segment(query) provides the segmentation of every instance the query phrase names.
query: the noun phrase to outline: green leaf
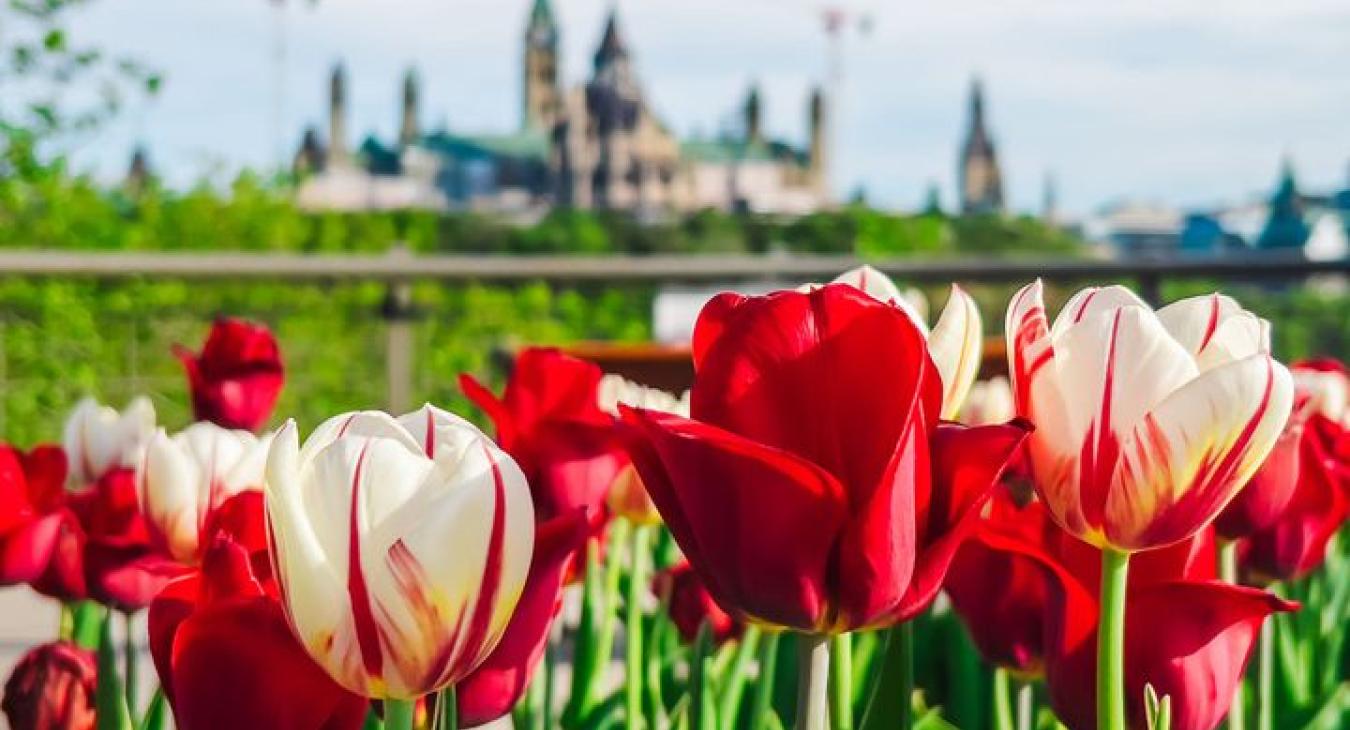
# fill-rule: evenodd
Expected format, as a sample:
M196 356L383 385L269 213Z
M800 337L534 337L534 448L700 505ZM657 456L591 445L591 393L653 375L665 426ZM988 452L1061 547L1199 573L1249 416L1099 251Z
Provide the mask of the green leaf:
M139 730L163 730L167 727L168 713L168 706L162 688L158 688L151 699L145 715L139 726Z
M132 730L133 726L125 701L124 689L118 671L118 648L112 636L112 618L113 612L109 610L105 612L100 631L100 638L97 651L96 726L97 730Z

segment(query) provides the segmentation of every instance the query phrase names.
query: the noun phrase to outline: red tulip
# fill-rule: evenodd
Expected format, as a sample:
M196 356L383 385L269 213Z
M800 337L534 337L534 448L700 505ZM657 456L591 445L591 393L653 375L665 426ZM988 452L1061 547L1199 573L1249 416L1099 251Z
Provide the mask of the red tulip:
M220 535L208 546L201 570L175 580L151 604L149 616L149 641L152 657L179 728L189 730L265 727L281 730L336 730L360 728L366 716L368 701L339 687L309 656L293 636L281 606L254 577L247 549Z
M30 583L41 592L60 598L74 599L84 596L84 584L80 554L83 548L83 534L75 514L67 506L65 488L67 465L64 452L57 446L40 446L25 454L7 446L0 446L0 585Z
M547 348L528 348L519 354L502 398L498 398L467 373L460 376L461 390L487 414L496 426L498 443L520 465L530 485L535 506L542 520L584 508L597 529L605 521L608 490L628 459L613 437L613 417L600 408L598 389L602 374L596 365Z
M715 601L698 575L687 561L683 561L658 573L653 582L653 589L656 594L668 600L668 613L685 643L692 643L696 640L699 630L705 623L709 626L713 643L718 644L739 636L745 626L732 617Z
M227 428L255 431L262 427L270 417L284 382L284 369L276 340L270 330L264 325L233 318L222 318L215 321L199 355L180 346L174 350L187 371L194 413L197 420L210 421Z
M903 621L920 612L936 594L952 558L1010 453L1020 444L1028 428L1018 425L971 428L938 423L943 388L923 335L904 313L849 286L834 284L807 293L786 291L755 298L724 293L702 311L694 336L695 381L691 394L692 419L640 409L623 409L623 431L638 472L679 545L720 605L737 617L815 633L839 632Z
M62 641L40 645L28 651L16 664L4 688L4 697L0 705L12 730L92 730L95 726L95 696L97 669L93 653L68 642Z
M1270 527L1278 520L1290 503L1300 480L1302 447L1303 439L1315 437L1306 431L1307 416L1306 409L1296 405L1293 415L1271 452L1256 473L1218 517L1214 523L1219 534L1228 539L1236 539Z
M563 581L572 557L584 544L588 532L585 514L579 511L538 524L536 529L535 548L521 599L507 626L500 642L483 663L456 686L459 723L465 727L481 725L506 715L520 699L543 656L551 626L560 609Z

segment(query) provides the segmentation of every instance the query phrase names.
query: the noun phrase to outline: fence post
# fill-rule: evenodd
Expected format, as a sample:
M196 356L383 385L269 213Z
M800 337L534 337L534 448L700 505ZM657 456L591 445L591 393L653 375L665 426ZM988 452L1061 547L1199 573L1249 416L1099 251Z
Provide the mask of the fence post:
M389 282L381 308L381 314L386 323L386 375L387 379L386 408L392 415L409 411L412 397L413 331L414 310L412 304L412 284L404 279ZM409 257L411 252L402 244L395 244L387 254L392 257Z

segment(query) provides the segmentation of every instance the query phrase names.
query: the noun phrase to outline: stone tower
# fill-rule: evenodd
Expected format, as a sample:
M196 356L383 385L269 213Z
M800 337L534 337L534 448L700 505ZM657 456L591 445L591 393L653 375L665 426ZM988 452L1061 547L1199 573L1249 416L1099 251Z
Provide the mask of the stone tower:
M961 197L961 212L968 214L995 214L1003 212L1004 208L1001 174L997 159L995 146L986 126L982 86L977 78L972 84L969 105L969 126L962 150L958 173Z
M746 142L750 144L754 144L763 141L762 122L762 104L760 91L758 85L754 83L749 90L744 105L744 130Z
M326 161L328 167L342 166L351 162L350 152L347 146L346 111L346 75L344 65L340 62L333 67L330 82L329 140Z
M399 145L405 147L416 143L420 135L418 119L418 113L420 90L419 78L415 69L410 68L405 74L402 92L402 106L399 139Z
M812 186L823 195L827 184L828 171L827 128L826 103L823 90L817 87L812 90L808 106L809 158L808 172Z
M530 15L525 34L524 81L522 108L522 128L549 132L557 120L561 102L558 73L558 30L549 0L535 0Z

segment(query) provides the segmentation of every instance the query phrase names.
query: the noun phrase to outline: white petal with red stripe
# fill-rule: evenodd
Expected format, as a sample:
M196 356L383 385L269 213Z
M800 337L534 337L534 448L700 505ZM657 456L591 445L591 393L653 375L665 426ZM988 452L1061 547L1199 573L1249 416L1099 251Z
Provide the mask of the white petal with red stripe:
M979 371L983 346L982 319L974 299L957 285L952 284L949 298L937 322L928 337L929 350L943 383L942 419L955 419Z

